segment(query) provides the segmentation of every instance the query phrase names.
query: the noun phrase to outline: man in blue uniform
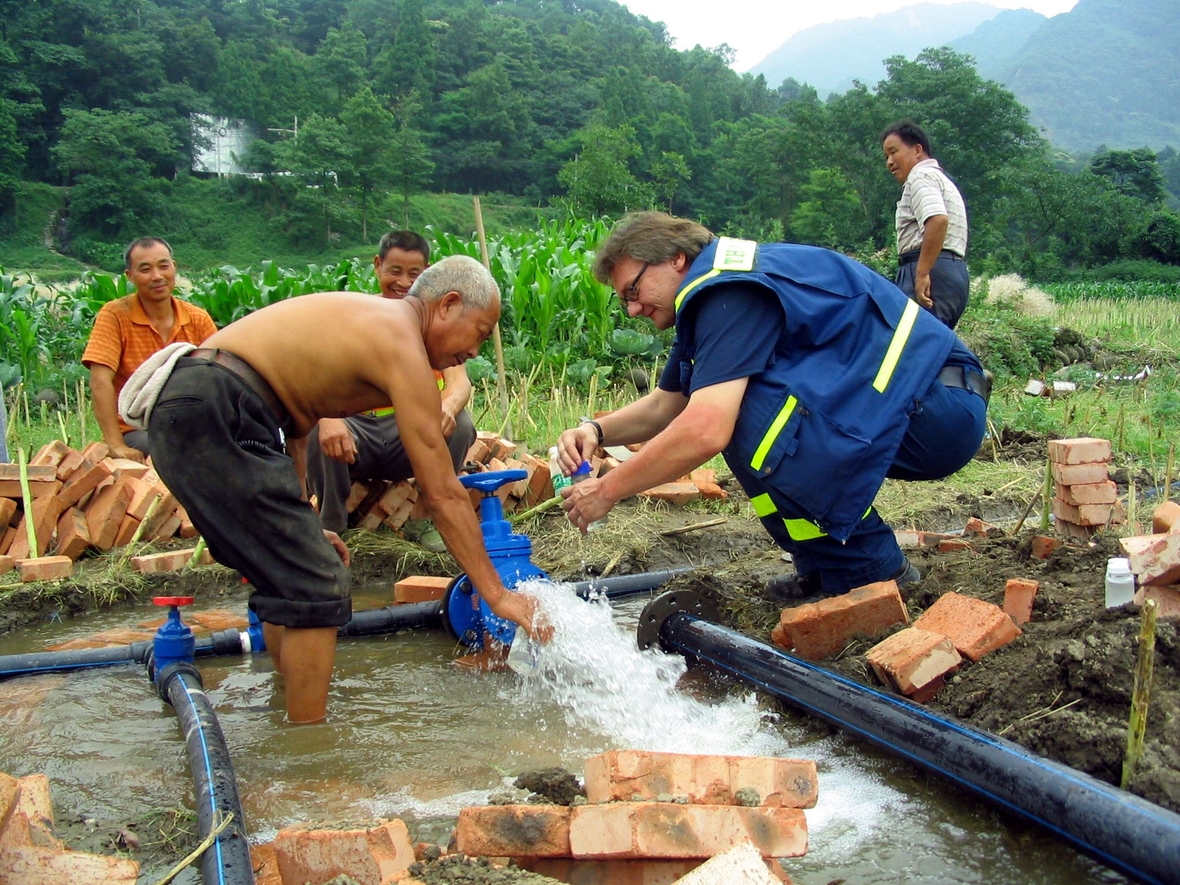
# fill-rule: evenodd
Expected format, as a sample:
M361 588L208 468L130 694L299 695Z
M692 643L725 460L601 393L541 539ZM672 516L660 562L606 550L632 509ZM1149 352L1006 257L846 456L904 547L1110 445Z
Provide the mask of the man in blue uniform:
M918 577L871 503L885 478L938 479L959 470L976 453L985 431L987 384L979 361L948 328L877 273L837 253L813 247L718 238L701 225L659 212L630 214L614 229L597 254L594 275L617 290L631 316L648 316L659 329L676 328L676 341L657 390L616 412L562 433L558 448L563 467L570 470L601 444L646 443L638 453L601 479L582 482L564 491L567 515L580 529L605 515L618 500L679 477L721 452L771 535L794 559L797 575L771 582L770 594L781 599L837 594L877 581L911 582Z

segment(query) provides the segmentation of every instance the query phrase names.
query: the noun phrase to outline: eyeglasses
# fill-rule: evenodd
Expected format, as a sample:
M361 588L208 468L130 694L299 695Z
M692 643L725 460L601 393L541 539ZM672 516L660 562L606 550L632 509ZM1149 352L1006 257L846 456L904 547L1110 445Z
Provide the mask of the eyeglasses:
M650 265L650 262L644 262L643 266L630 284L619 293L620 297L624 304L634 303L638 300L639 296L637 287L642 277Z

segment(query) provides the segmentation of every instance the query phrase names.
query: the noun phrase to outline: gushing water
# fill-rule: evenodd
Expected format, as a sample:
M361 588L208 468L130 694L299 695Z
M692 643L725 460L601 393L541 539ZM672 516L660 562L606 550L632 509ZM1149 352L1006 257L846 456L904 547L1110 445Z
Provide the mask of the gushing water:
M571 729L591 729L620 747L653 751L753 755L783 755L790 749L781 735L767 726L775 715L759 707L754 695L706 702L676 688L686 669L683 659L652 649L639 651L634 636L626 633L616 624L606 599L580 600L569 586L536 580L519 584L517 590L535 595L555 631L552 641L536 649L536 667L523 678L518 701L559 708Z

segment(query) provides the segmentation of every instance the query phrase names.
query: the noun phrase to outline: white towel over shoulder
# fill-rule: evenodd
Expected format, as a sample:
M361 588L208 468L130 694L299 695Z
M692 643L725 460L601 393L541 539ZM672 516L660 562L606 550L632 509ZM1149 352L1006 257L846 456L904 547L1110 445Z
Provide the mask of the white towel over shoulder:
M127 423L139 430L147 430L151 412L162 389L172 372L178 359L197 348L194 344L187 342L178 342L167 346L153 354L130 376L121 391L118 400L118 412Z

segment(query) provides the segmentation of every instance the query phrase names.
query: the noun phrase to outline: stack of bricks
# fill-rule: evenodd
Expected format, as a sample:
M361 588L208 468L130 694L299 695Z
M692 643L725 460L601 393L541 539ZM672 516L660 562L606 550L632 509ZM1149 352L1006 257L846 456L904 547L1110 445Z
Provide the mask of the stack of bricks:
M104 552L126 545L138 536L140 541L160 544L175 537L192 538L198 534L185 512L149 466L129 460L110 458L105 444L96 441L77 451L59 440L46 444L29 462L25 471L31 500L30 513L25 512L18 464L0 463L0 572L19 567L23 581L48 580L71 576L74 562L91 548ZM31 550L26 521L32 519L37 550Z
M54 835L54 819L47 778L43 775L29 775L18 779L0 772L0 882L24 885L58 885L62 883L95 883L99 885L136 885L139 872L138 863L128 859L67 850L63 842Z
M807 827L803 809L814 807L818 793L816 767L813 761L757 757L692 755L624 750L605 753L587 760L585 771L586 804L570 806L533 804L469 807L460 811L455 843L459 851L469 856L514 857L519 867L566 882L673 882L707 860L743 842L751 842L778 880L787 880L777 858L802 856L807 851Z
M1163 620L1180 621L1180 504L1169 501L1158 506L1153 515L1152 534L1120 538L1120 544L1126 553L1137 584L1134 602L1141 607L1147 599L1155 600L1157 607L1157 617Z
M502 486L497 492L506 515L539 505L555 495L548 461L531 454L518 445L491 432L480 431L465 459L465 471L470 472L525 470L527 478ZM363 530L375 530L384 525L396 532L408 522L430 516L413 479L394 482L375 480L353 482L346 504L350 525ZM660 485L641 493L643 497L676 505L699 499L726 499L727 493L717 484L715 470L698 469L674 482ZM620 463L599 449L591 459L592 475L601 476ZM478 510L481 494L473 489L470 493L474 509Z
M1123 511L1117 500L1117 488L1109 477L1108 467L1112 452L1110 440L1095 438L1074 438L1049 441L1050 466L1055 488L1052 509L1058 532L1066 537L1087 540L1099 529L1108 525L1122 523Z

